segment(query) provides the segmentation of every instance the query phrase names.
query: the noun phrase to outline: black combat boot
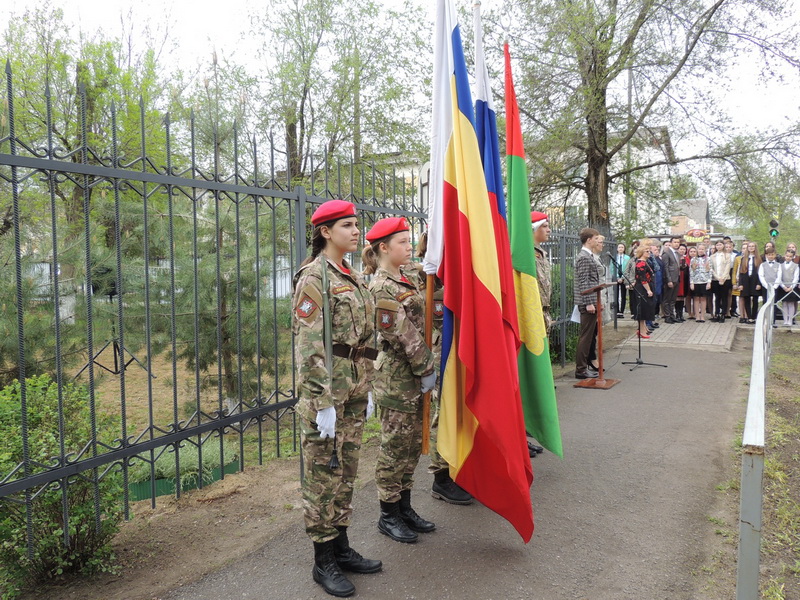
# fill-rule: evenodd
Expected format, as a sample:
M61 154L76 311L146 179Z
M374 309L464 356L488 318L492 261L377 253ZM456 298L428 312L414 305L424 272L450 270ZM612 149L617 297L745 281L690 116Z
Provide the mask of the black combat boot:
M367 559L362 556L355 550L350 547L347 532L347 527L343 526L336 526L340 533L338 537L333 540L334 554L338 565L343 570L364 574L376 573L382 569L382 564L380 560Z
M427 533L435 530L435 524L420 517L411 506L411 489L401 491L401 498L399 504L399 512L402 519L411 530L421 533Z
M445 469L436 472L434 475L434 482L432 486L431 495L436 498L452 504L463 505L470 505L473 501L473 497L466 491L453 481L449 474L449 470Z
M315 558L312 573L314 581L321 585L327 593L339 597L348 597L355 593L355 587L345 576L341 571L334 555L334 540L321 543L314 542Z
M392 503L380 501L381 513L378 523L378 528L380 532L396 541L406 543L416 543L418 535L408 527L401 516L399 502Z

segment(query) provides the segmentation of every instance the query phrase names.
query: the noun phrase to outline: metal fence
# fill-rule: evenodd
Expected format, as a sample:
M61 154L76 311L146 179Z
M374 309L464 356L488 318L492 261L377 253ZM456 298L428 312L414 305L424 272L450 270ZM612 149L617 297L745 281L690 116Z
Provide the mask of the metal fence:
M11 396L0 396L0 425L11 431L6 454L0 453L0 507L20 506L26 526L29 556L34 547L34 510L43 497L59 494L63 521L68 524L72 509L70 492L78 483L92 488L95 527L101 527L101 487L108 479L120 479L123 516L128 519L137 481L154 506L162 471L174 481L174 493L207 482L212 461L220 478L228 467L238 469L297 449L290 294L291 276L305 257L310 234L307 224L314 206L336 196L356 203L365 229L384 215L406 215L416 236L424 218L418 199L418 175L319 155L302 178L290 179L285 156L272 140L242 139L234 123L224 140L215 127L203 129L194 114L181 121L156 113L141 100L119 111L111 102L103 123L88 123L86 90L77 89L74 115L54 115L50 89L41 90L42 114L32 119L25 100L15 95L12 67L6 65L6 110L0 123L0 197L8 210L0 235L3 319L0 325L0 388L18 379L18 386ZM70 527L63 526L64 543L69 544Z
M736 600L756 600L759 596L759 585L763 491L763 480L765 444L765 419L766 385L772 345L775 298L774 290L770 287L768 298L758 313L755 327L748 400L742 440L742 460L740 494L739 534Z
M574 303L573 285L574 281L574 266L575 260L582 247L577 231L564 228L552 231L549 241L541 245L550 260L552 284L551 307L552 326L550 332L551 355L554 360L558 360L562 367L573 358L580 328L579 324L571 321ZM612 281L611 267L605 253L615 254L617 243L609 232L605 230L604 248L601 259L606 269L606 280ZM612 302L617 288L612 287L609 292ZM609 306L613 312L613 307Z

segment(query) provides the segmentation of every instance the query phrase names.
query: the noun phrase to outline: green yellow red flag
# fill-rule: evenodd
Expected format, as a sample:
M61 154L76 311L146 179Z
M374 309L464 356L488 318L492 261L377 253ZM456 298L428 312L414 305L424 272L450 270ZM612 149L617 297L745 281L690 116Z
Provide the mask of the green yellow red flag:
M508 222L521 345L518 354L518 366L520 386L526 429L543 447L563 458L562 441L547 333L537 279L534 243L531 222L531 210L524 150L518 105L514 88L508 44L504 44L505 70L507 165L507 194Z

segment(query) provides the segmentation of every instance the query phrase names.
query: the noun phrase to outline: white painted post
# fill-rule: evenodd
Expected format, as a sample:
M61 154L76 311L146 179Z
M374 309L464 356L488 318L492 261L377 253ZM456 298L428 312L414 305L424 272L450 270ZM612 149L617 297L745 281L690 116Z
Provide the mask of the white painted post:
M765 392L772 341L774 306L774 291L770 289L768 299L758 314L754 334L749 395L742 442L743 448L740 496L739 539L737 566L736 600L758 600L759 592L760 546L761 539L765 437Z

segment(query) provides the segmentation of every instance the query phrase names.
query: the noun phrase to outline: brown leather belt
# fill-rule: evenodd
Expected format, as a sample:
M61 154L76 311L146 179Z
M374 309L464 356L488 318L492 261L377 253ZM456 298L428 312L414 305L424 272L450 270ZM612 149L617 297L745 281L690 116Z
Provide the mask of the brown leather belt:
M378 352L376 349L365 346L354 347L345 344L333 343L332 350L333 355L344 358L348 358L352 360L357 360L361 358L366 358L370 360L376 360L378 356Z

